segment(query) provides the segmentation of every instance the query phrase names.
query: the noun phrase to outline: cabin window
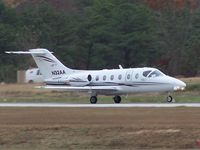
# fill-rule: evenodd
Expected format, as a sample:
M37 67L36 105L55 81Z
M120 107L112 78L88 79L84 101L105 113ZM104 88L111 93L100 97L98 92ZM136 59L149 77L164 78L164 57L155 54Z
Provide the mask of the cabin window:
M131 75L129 73L127 76L128 81L130 79Z
M91 81L92 80L92 76L90 75L88 75L88 81Z
M139 78L139 74L137 73L135 76L136 80L137 79Z
M114 75L111 75L110 78L110 80L113 80L114 79Z
M103 78L103 80L106 80L106 75L104 75Z
M99 81L99 76L96 76L96 81Z
M120 80L122 79L122 75L120 74L118 77L119 81Z

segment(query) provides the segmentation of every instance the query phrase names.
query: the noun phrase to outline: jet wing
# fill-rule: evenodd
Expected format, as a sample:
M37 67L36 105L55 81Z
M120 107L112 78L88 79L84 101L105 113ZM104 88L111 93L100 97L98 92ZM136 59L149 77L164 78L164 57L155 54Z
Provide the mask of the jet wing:
M46 86L40 86L35 88L46 89L47 89L59 91L76 91L87 92L94 91L98 93L99 92L105 92L103 93L112 92L116 92L120 90L119 88L121 87L117 86L90 86L78 87L70 86L66 86L54 85L56 86L50 85L52 86L48 85Z

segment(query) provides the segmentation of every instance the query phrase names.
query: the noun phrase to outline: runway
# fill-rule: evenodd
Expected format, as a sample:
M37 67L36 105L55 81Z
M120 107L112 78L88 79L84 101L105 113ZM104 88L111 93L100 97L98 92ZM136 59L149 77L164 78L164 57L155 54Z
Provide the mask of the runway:
M0 103L0 107L33 107L37 108L41 107L58 108L56 107L65 108L133 108L131 107L140 108L164 108L181 107L200 107L200 103L138 103L120 104L79 104L61 103Z

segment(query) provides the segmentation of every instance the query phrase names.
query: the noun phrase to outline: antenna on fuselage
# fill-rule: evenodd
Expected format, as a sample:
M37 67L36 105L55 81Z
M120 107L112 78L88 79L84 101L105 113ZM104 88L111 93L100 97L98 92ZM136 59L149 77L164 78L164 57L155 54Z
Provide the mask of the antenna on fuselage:
M119 63L119 69L123 69L123 68Z

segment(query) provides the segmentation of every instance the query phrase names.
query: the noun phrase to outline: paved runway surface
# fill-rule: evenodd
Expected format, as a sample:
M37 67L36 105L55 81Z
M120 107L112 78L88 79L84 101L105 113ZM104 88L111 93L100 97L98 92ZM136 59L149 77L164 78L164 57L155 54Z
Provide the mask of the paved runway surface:
M122 108L139 107L145 107L149 108L158 107L158 108L163 107L169 108L170 107L200 107L200 103L138 103L120 104L78 104L60 103L0 103L0 107L53 107L64 107L81 108L93 108L97 107L102 108Z

